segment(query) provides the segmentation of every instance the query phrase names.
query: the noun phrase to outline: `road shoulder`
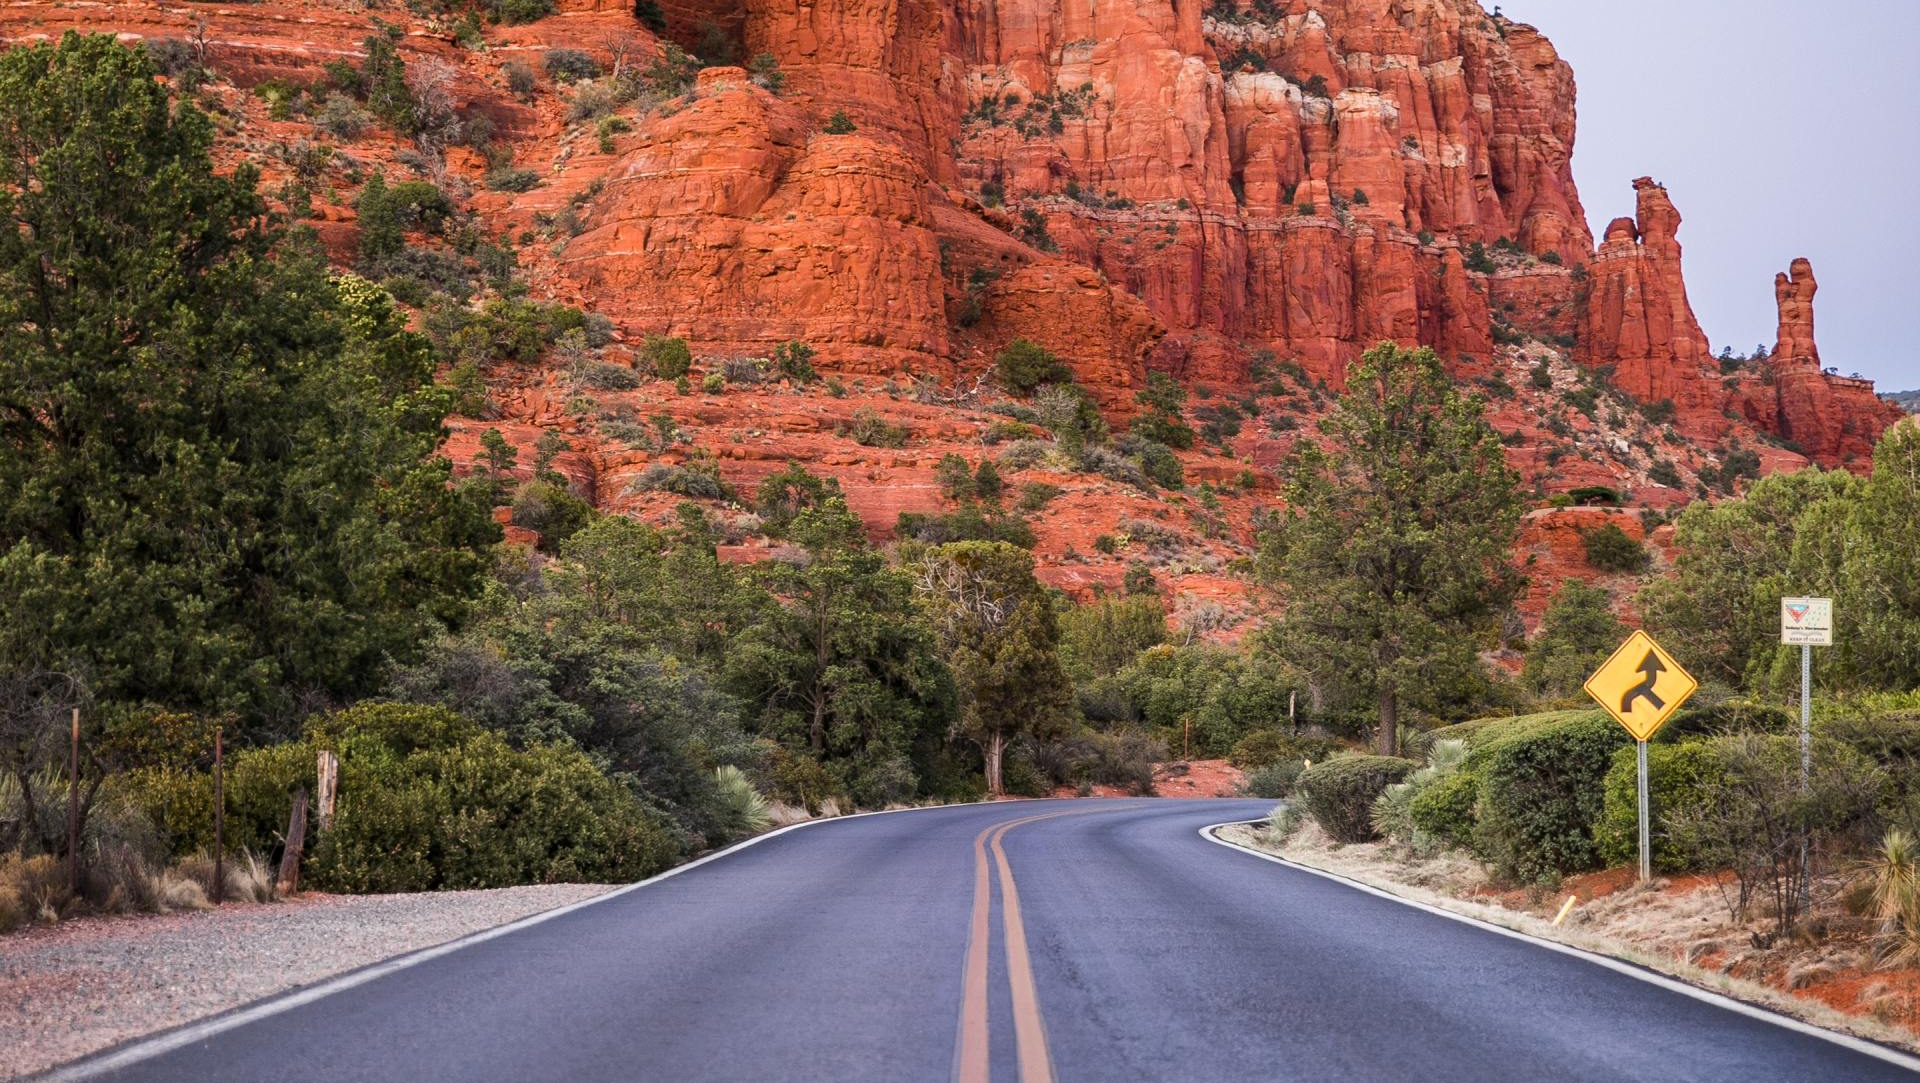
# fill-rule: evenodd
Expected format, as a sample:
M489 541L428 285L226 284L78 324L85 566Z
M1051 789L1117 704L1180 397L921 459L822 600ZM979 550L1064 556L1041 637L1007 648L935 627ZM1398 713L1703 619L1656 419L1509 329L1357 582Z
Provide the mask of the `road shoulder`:
M1557 926L1533 914L1478 899L1465 898L1434 885L1412 882L1358 847L1274 845L1259 822L1212 825L1200 833L1209 841L1455 920L1484 927L1499 934L1533 941L1548 949L1585 958L1601 966L1737 1011L1847 1046L1920 1072L1920 1044L1912 1034L1868 1017L1848 1015L1819 1002L1796 997L1767 986L1713 971L1572 925Z
M6 935L0 973L0 1079L21 1077L144 1035L176 1027L377 962L602 895L615 885L561 884L486 890L362 896L310 895L291 901L177 913L80 919Z

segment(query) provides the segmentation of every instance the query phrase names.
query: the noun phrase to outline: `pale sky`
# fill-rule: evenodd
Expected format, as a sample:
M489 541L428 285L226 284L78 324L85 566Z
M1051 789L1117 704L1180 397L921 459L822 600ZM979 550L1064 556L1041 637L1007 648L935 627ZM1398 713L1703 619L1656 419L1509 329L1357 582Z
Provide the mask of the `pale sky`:
M1772 278L1798 256L1811 258L1820 287L1816 302L1817 339L1824 365L1875 379L1883 391L1920 388L1920 157L1920 67L1912 53L1920 38L1919 0L1504 0L1503 15L1539 27L1573 66L1578 84L1578 134L1574 157L1575 175L1597 239L1612 218L1633 213L1632 179L1646 174L1664 183L1684 219L1680 234L1691 301L1715 352L1729 344L1742 354L1776 337Z

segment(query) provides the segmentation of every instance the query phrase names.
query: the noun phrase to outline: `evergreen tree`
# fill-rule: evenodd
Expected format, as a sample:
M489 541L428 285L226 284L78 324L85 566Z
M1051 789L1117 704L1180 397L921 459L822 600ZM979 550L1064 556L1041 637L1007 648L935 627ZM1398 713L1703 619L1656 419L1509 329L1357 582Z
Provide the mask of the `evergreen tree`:
M1778 638L1778 608L1781 595L1815 593L1812 581L1790 581L1787 572L1800 532L1799 521L1809 509L1835 499L1843 507L1857 482L1849 473L1812 469L1760 478L1739 498L1718 504L1696 503L1687 508L1676 521L1674 573L1648 585L1639 598L1646 625L1696 678L1736 686L1761 677L1772 661Z
M1120 598L1103 598L1087 605L1070 608L1060 615L1062 663L1071 676L1082 683L1115 674L1133 662L1140 652L1167 640L1167 621L1158 595L1150 593L1136 593Z
M1184 420L1183 412L1188 396L1186 389L1170 376L1159 371L1148 374L1146 387L1136 393L1136 400L1145 410L1136 418L1130 431L1139 436L1174 448L1189 449L1194 445L1195 433Z
M1624 627L1613 613L1607 592L1575 579L1568 579L1555 596L1543 618L1542 625L1527 654L1522 673L1522 681L1535 692L1553 697L1577 695L1590 674L1617 648L1624 634Z
M1838 626L1833 647L1815 650L1816 681L1844 689L1905 691L1920 687L1920 425L1909 418L1886 431L1875 451L1872 472L1865 480L1848 484L1845 493L1814 502L1795 521L1792 561L1782 593L1833 596ZM1776 644L1762 657L1772 663L1770 686L1780 692L1798 688L1798 649Z
M1484 679L1477 657L1521 583L1509 562L1521 508L1515 477L1505 464L1498 433L1486 422L1482 401L1458 390L1431 349L1405 350L1384 342L1351 368L1336 410L1319 425L1330 447L1301 440L1288 463L1285 515L1265 539L1288 600L1276 643L1283 656L1324 685L1369 698L1375 706L1380 752L1395 755L1403 704L1433 708Z
M431 628L458 618L484 570L481 550L499 534L481 504L450 485L450 465L437 457L450 395L432 384L432 355L382 290L356 278L330 278L315 244L276 232L256 191L252 167L214 172L209 120L189 103L173 108L142 51L71 31L57 43L10 49L0 61L0 427L0 667L82 669L100 697L284 717L298 695L363 691L384 655L406 655Z
M959 695L958 732L982 748L989 794L1004 794L1004 751L1011 740L1023 735L1045 740L1064 732L1073 721L1072 687L1058 657L1059 629L1048 596L1034 576L1032 554L1004 542L968 541L933 547L917 555L913 570L917 593L946 655Z
M841 773L849 793L861 804L876 805L915 797L918 781L910 758L915 749L943 740L953 712L953 686L929 628L913 607L912 582L867 544L863 525L837 494L793 518L787 534L804 552L793 559L772 559L755 567L760 584L779 600L733 644L727 663L734 689L760 708L759 733L806 752Z

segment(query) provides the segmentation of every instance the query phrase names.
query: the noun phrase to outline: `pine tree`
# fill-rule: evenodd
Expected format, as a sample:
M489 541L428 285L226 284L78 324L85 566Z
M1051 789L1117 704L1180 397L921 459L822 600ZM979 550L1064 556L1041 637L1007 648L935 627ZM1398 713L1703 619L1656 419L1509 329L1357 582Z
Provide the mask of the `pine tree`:
M930 630L914 609L911 579L887 566L885 558L867 544L864 527L837 493L794 517L786 533L805 555L763 562L756 569L759 584L780 601L731 646L727 663L733 686L761 711L760 732L841 769L856 800L874 805L912 798L918 785L910 760L915 748L944 739L953 711L953 685Z
M1286 589L1287 607L1276 640L1284 656L1323 684L1373 701L1381 754L1396 755L1403 704L1432 706L1481 678L1477 657L1521 583L1509 561L1520 513L1519 490L1480 400L1457 389L1431 349L1405 350L1384 342L1351 368L1337 408L1320 426L1329 447L1301 440L1287 466L1286 513L1268 536L1269 560Z

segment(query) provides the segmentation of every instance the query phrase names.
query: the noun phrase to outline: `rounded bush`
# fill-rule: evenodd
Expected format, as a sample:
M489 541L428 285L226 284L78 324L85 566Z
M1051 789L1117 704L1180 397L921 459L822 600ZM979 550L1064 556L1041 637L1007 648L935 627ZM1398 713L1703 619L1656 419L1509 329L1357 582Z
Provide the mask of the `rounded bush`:
M1626 731L1605 714L1595 711L1523 728L1472 750L1467 765L1481 777L1474 848L1499 876L1513 881L1538 882L1597 867L1601 855L1592 833L1602 811L1604 781L1616 749L1632 742Z
M1371 817L1374 803L1389 785L1403 780L1421 765L1414 761L1384 756L1362 755L1333 758L1307 769L1298 778L1297 787L1304 808L1331 838L1342 843L1365 842L1377 838Z
M1477 777L1467 770L1457 770L1443 776L1417 793L1410 802L1409 813L1414 826L1422 832L1451 846L1463 848L1470 846L1472 841L1479 784Z
M1305 770L1303 761L1283 760L1265 766L1257 767L1247 772L1241 787L1242 792L1248 797L1277 800L1287 797L1294 791L1300 776Z
M387 892L496 887L548 882L622 882L642 878L669 866L680 856L680 840L668 822L571 746L537 746L523 751L444 708L394 703L369 703L312 720L302 741L237 752L232 758L226 787L228 848L272 853L287 825L291 793L302 786L315 793L316 753L323 748L340 756L339 794L334 824L323 836L310 816L307 867L309 882L318 889L351 892ZM119 786L160 827L176 855L211 844L211 777L203 771L156 768L132 773Z
M1696 807L1704 800L1721 772L1704 741L1648 745L1650 830L1653 867L1664 872L1682 872L1696 865L1691 854L1669 837L1664 820L1669 814ZM1610 865L1634 864L1638 857L1638 775L1636 750L1630 745L1616 750L1603 783L1603 812L1594 834L1603 860Z

